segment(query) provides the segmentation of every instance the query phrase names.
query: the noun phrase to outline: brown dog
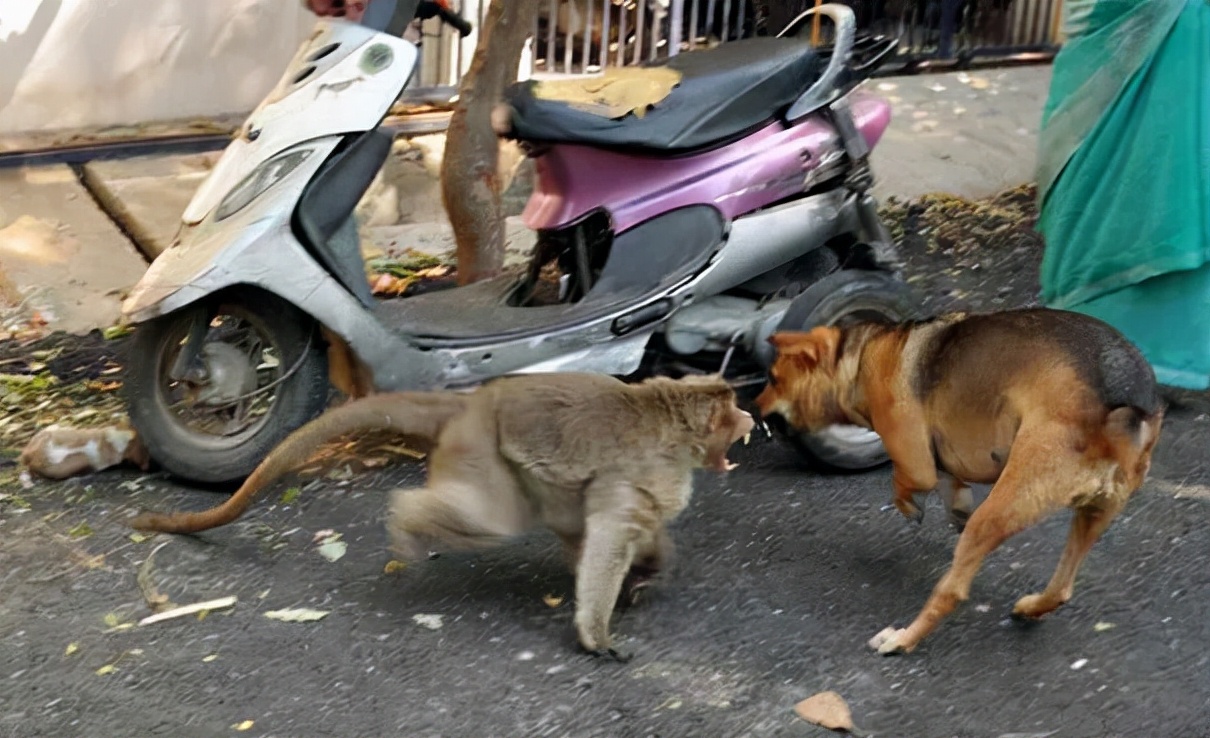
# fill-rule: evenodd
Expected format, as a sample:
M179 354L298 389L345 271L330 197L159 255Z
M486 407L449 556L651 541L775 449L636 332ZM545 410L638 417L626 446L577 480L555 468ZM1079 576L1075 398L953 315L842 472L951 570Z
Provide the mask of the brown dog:
M881 653L910 652L967 594L984 557L1012 536L1064 506L1075 510L1068 543L1045 591L1020 598L1012 611L1015 618L1040 618L1069 600L1081 561L1145 478L1164 414L1152 370L1135 346L1105 323L1076 313L1044 309L1028 309L973 316L953 315L927 321L894 325L862 324L847 328L821 327L806 333L777 333L769 341L778 349L768 385L756 400L762 415L779 414L794 428L814 432L832 424L857 424L879 433L893 464L894 505L908 518L921 521L923 497L938 484L938 467L953 476L946 503L961 532L951 566L916 619L905 629L886 628L869 642ZM972 513L968 483L994 483L988 498Z

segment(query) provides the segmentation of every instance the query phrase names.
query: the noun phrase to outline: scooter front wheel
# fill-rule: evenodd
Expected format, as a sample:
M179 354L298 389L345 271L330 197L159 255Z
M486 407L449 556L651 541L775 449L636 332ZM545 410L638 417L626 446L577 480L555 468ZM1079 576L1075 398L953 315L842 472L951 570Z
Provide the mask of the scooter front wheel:
M234 482L247 476L284 437L324 410L328 400L327 353L314 320L287 302L259 290L237 288L210 300L141 324L135 330L124 388L131 421L155 460L170 473L195 482L214 483Z

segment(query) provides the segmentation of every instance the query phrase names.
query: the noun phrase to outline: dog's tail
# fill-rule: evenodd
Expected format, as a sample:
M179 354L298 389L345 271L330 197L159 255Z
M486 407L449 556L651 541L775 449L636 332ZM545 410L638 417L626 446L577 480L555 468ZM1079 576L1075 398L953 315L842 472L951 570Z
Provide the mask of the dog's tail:
M1140 486L1149 471L1151 456L1159 436L1165 411L1162 407L1150 412L1131 406L1123 406L1112 410L1107 414L1103 427L1103 434L1122 473L1126 484L1132 488Z
M354 400L328 411L295 431L279 444L249 476L238 490L224 503L204 511L167 514L143 513L130 523L137 530L176 533L191 533L227 524L241 516L261 489L306 461L320 444L355 431L390 430L400 434L404 442L428 451L446 424L466 407L468 395L450 392L402 392L377 394Z

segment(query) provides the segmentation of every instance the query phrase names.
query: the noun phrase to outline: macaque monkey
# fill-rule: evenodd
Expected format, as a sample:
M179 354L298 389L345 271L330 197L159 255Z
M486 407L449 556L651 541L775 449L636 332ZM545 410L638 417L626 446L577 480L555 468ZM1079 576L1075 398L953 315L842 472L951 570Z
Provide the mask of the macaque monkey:
M671 551L665 527L689 502L695 467L724 472L734 468L725 455L735 440L746 438L754 424L750 415L737 407L733 390L719 377L653 378L636 385L598 374L556 373L502 377L469 392L407 392L370 395L333 409L291 434L267 457L228 501L207 511L166 515L142 514L131 523L145 531L195 532L232 522L246 510L257 491L306 460L318 444L352 431L388 429L429 453L427 486L391 492L387 523L392 551L404 560L423 560L434 550L475 550L497 545L540 524L552 530L563 543L576 579L576 626L580 643L587 652L627 660L612 648L608 621L625 585L628 598L658 572Z

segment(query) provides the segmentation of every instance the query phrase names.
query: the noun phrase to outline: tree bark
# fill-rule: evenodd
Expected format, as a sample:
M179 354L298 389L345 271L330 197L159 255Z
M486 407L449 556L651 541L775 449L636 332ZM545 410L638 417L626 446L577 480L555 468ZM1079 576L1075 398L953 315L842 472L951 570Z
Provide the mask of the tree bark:
M533 31L540 0L491 0L471 64L459 87L459 98L449 123L441 171L442 199L455 234L458 283L462 285L498 275L502 269L505 240L498 161L499 149L497 137L491 125L491 111L501 98L505 87L515 81L525 40Z

